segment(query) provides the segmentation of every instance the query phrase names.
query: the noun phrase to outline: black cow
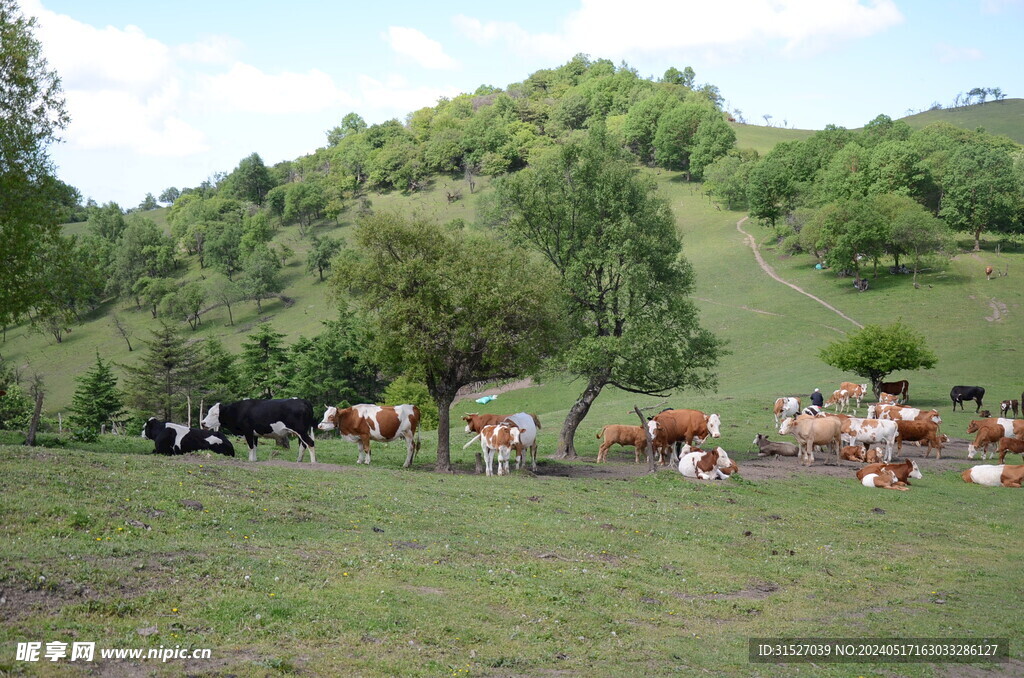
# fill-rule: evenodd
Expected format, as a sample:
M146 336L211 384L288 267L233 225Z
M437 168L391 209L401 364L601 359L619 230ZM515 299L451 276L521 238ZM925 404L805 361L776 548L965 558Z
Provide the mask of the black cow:
M152 417L147 422L142 433L142 437L152 440L155 444L155 453L167 455L183 454L203 450L207 450L233 457L235 453L233 446L222 434L211 431L206 431L168 422L164 422Z
M950 396L953 403L953 411L955 412L957 402L961 405L961 411L963 411L963 401L968 400L974 400L977 404L976 413L982 407L985 390L983 387L971 386L954 386L950 392Z
M303 398L265 400L250 399L227 403L218 403L210 407L202 423L203 428L214 430L223 429L231 434L244 436L249 449L249 461L256 461L257 437L273 434L277 436L288 433L295 434L299 439L299 449L297 461L301 462L305 449L309 448L310 462L316 463L314 429L317 423L311 403Z

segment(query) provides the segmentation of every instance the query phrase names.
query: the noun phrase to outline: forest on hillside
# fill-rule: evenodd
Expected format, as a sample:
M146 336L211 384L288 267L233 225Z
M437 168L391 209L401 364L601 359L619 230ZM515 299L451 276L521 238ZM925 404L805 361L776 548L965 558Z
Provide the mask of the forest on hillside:
M441 177L456 178L472 193L480 175L494 180L506 208L515 202L506 189L520 172L563 164L567 178L591 150L608 162L662 168L699 182L728 209L744 209L771 229L789 252L808 252L839 274L860 277L886 259L896 273L944 258L956 247L954 232L968 233L978 247L982 234L1015 235L1024 228L1024 150L1009 139L938 123L914 131L904 123L881 115L857 132L830 126L805 140L781 143L765 155L736 146L736 136L717 86L696 83L694 70L670 68L658 80L643 78L627 65L580 55L557 68L543 69L503 89L487 86L409 113L405 119L370 125L353 112L326 133L326 145L309 155L267 167L257 153L240 160L238 166L195 187L169 188L128 211L113 203L84 205L71 187L53 193L50 209L64 219L86 221L82 235L57 235L43 243L34 263L46 284L42 294L23 309L3 315L8 325L24 320L59 343L70 328L109 301L151 317L155 331L149 347L154 353L188 346L181 332L198 328L205 310L244 302L261 303L282 293L281 267L296 255L276 234L291 228L311 244L305 262L308 274L325 280L338 256L352 256L336 240L318 235L317 226L351 214L364 221L374 216L371 192L417 193ZM357 315L345 314L319 336L284 348L268 326L253 334L251 356L231 356L209 339L185 361L214 368L180 389L208 398L301 391L318 401L375 400L387 384L380 371L360 360L369 339ZM143 375L136 377L134 408L174 414L166 400L145 392ZM317 379L316 364L332 352L353 358L348 372ZM147 215L161 202L168 204L165 229ZM481 218L507 220L497 208ZM558 193L557 180L536 189ZM448 192L448 201L463 199L460 188ZM630 190L650 192L642 182Z

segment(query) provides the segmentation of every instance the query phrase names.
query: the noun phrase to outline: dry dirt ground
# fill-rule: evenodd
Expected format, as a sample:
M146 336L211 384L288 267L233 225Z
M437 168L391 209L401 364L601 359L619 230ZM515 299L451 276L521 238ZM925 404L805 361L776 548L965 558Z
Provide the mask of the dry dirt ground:
M745 480L760 481L811 474L851 479L862 464L842 460L837 466L830 455L816 453L813 465L805 467L795 458L757 457L753 447L745 450L727 450L740 467L740 474ZM538 459L538 471L533 473L527 468L516 473L529 475L570 478L625 479L642 476L648 473L646 463L634 464L632 448L616 447L609 451L607 463L596 464L593 456L583 456L571 463L558 463L545 459ZM894 453L894 462L908 457L916 461L924 474L931 472L960 471L969 463L993 463L979 460L973 461L967 459L967 440L953 438L944 446L942 459L935 459L934 451L929 459L924 457L924 449L912 444L904 445L902 457ZM353 465L300 462L279 458L255 463L259 465L333 472L344 472L353 469ZM197 463L247 466L252 464L243 458L233 459L202 455L186 455L179 458L182 463ZM426 471L433 470L433 461L415 462L415 469ZM473 474L476 470L468 466L458 469L457 473ZM1019 463L1015 456L1007 456L1006 463ZM659 467L659 471L671 470L671 466Z

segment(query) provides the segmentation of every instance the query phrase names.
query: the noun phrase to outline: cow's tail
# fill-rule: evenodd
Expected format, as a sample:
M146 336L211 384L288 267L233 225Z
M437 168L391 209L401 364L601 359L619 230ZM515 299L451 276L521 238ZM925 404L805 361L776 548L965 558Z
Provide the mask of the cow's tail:
M536 414L532 414L529 416L531 416L534 422L537 429L539 430L542 428L539 419Z
M478 439L479 439L481 434L477 433L474 437L467 442L463 447L463 450L467 448Z
M599 439L603 437L606 426L605 426L597 433L596 438Z

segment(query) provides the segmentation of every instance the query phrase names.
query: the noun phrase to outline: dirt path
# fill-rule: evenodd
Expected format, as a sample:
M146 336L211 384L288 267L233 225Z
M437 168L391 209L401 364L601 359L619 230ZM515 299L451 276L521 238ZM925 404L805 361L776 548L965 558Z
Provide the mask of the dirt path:
M863 329L863 325L846 315L836 308L815 295L809 293L800 287L785 280L778 275L771 266L767 264L760 252L754 237L742 228L743 223L749 218L745 217L736 223L736 227L739 232L744 235L747 243L752 250L756 260L760 267L773 279L812 299L854 325L859 328Z

